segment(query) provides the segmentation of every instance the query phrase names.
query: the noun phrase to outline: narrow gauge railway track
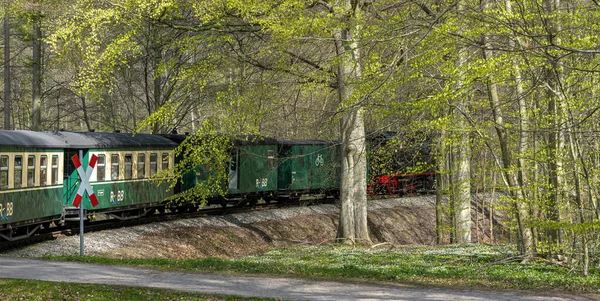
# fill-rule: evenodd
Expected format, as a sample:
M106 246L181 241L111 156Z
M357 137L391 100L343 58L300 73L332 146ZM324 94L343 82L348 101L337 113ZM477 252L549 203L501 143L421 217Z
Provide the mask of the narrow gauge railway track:
M212 207L201 209L194 211L189 210L184 212L168 211L162 214L157 211L153 214L150 214L139 218L123 220L113 219L108 219L92 221L86 221L84 227L84 232L89 233L126 227L171 221L209 216L215 216L254 211L262 211L285 207L304 206L332 203L336 200L330 199L313 200L297 202L289 202L259 203L253 206L233 206L224 208L220 207ZM79 222L74 223L62 226L56 226L46 229L41 229L33 236L19 240L0 242L0 253L36 244L41 242L54 240L64 236L72 236L79 235Z

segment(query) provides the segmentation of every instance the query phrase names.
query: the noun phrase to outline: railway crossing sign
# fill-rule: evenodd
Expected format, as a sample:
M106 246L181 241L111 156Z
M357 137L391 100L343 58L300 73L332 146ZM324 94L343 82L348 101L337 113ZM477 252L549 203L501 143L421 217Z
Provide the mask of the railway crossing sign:
M79 206L86 190L94 208L98 205L98 201L96 196L90 183L89 182L92 172L97 162L98 157L94 153L90 160L88 168L84 171L77 153L71 158L76 168L78 173L81 180L79 188L73 202L73 207L79 207Z

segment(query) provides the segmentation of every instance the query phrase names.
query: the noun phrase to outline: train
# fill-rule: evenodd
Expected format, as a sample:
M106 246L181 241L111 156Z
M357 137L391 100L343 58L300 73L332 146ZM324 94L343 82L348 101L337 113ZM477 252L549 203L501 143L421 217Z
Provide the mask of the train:
M81 181L72 157L82 152L81 164L86 167L94 156L97 161L89 179L97 200L97 205L93 207L87 195L81 200L85 216L100 214L120 220L136 218L170 209L186 208L190 203L166 204L165 200L190 188L204 180L206 172L202 166L186 171L182 182L175 186L162 182L152 181L153 176L165 169L171 168L181 159L174 156L173 151L185 139L186 135L166 135L56 131L52 132L14 131L0 130L0 240L11 241L32 236L40 230L79 221L79 209L72 205ZM339 195L339 146L333 142L316 140L304 141L261 139L233 139L226 196L214 195L208 199L208 203L219 203L226 207L229 203L254 204L261 198L267 201L293 199L308 194L331 196Z
M210 166L197 166L185 170L175 186L163 181L153 181L154 176L162 171L171 169L184 158L174 152L189 135L179 134L162 135L144 134L54 131L48 132L38 132L23 130L0 130L0 240L13 241L29 237L44 229L49 229L58 225L78 224L80 218L79 209L72 204L82 182L72 157L82 155L79 159L83 167L96 160L88 181L93 189L97 203L93 207L86 193L80 203L84 210L83 218L102 214L109 218L120 220L139 218L148 214L163 213L167 210L197 209L198 202L170 202L164 201L183 193L206 181ZM254 205L261 199L268 203L274 201L296 201L305 196L332 198L339 196L340 182L340 144L334 141L314 140L281 140L258 137L231 138L230 158L228 164L228 180L223 183L226 193L209 195L206 202L226 207L232 204L241 205ZM384 188L390 193L399 186L389 189L392 179L402 178L396 174L387 178L388 182L382 181L383 176L377 174L369 187L370 192Z

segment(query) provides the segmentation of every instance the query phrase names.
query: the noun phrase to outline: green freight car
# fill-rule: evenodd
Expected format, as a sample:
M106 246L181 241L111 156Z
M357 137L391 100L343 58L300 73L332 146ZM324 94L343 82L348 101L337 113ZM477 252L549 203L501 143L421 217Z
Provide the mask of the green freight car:
M280 198L297 198L304 195L321 195L326 196L339 194L340 180L340 151L339 144L329 141L310 140L294 141L287 140L279 142L278 147L279 164L278 165L278 194Z
M63 180L62 176L64 159L63 150L67 146L65 142L44 133L25 131L0 131L0 237L5 240L15 240L29 236L36 232L40 227L48 227L52 222L60 221L63 213L62 203L63 193Z

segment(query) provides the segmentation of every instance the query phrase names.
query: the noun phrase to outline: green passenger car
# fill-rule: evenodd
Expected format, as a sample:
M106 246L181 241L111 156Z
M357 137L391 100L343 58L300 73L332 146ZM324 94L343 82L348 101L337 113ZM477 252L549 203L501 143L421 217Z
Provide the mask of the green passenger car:
M227 185L226 190L228 195L222 196L216 193L207 200L209 204L220 204L224 206L228 204L236 204L255 203L259 198L270 199L276 199L278 172L277 165L277 141L274 139L270 139L251 137L241 137L232 141L231 155L228 164L229 166L227 171L229 180L222 185ZM192 188L208 178L208 174L212 167L207 165L196 167L194 171L189 171L183 175L183 182L178 185L176 189L177 192L182 192ZM166 136L180 145L187 136L179 134Z
M65 220L79 220L78 210L72 205L80 183L79 176L71 159L73 155L83 154L83 159L80 159L82 166L87 170L90 159L93 155L97 155L97 163L90 177L90 182L99 203L97 207L92 206L87 195L81 200L85 210L89 213L104 213L119 219L126 219L141 216L158 209L164 209L162 202L165 198L173 194L173 189L168 187L166 183L155 183L148 179L164 169L172 168L174 161L173 156L169 153L178 145L172 141L161 136L145 134L105 133L85 133L57 132L53 135L69 144L65 150L63 204L65 208Z
M64 142L45 133L26 131L0 131L0 237L4 240L15 240L32 235L42 226L48 227L50 223L60 221L63 213L62 202L63 180L62 175L63 149L67 146Z
M327 141L286 141L279 141L279 173L278 181L279 193L282 197L306 195L307 194L337 194L340 186L340 164L339 157L340 153L338 144Z
M257 198L273 196L277 191L278 170L276 165L277 161L277 141L273 139L249 139L245 140L235 140L234 147L229 173L229 194L234 195L240 195L245 197L249 197L252 202Z

